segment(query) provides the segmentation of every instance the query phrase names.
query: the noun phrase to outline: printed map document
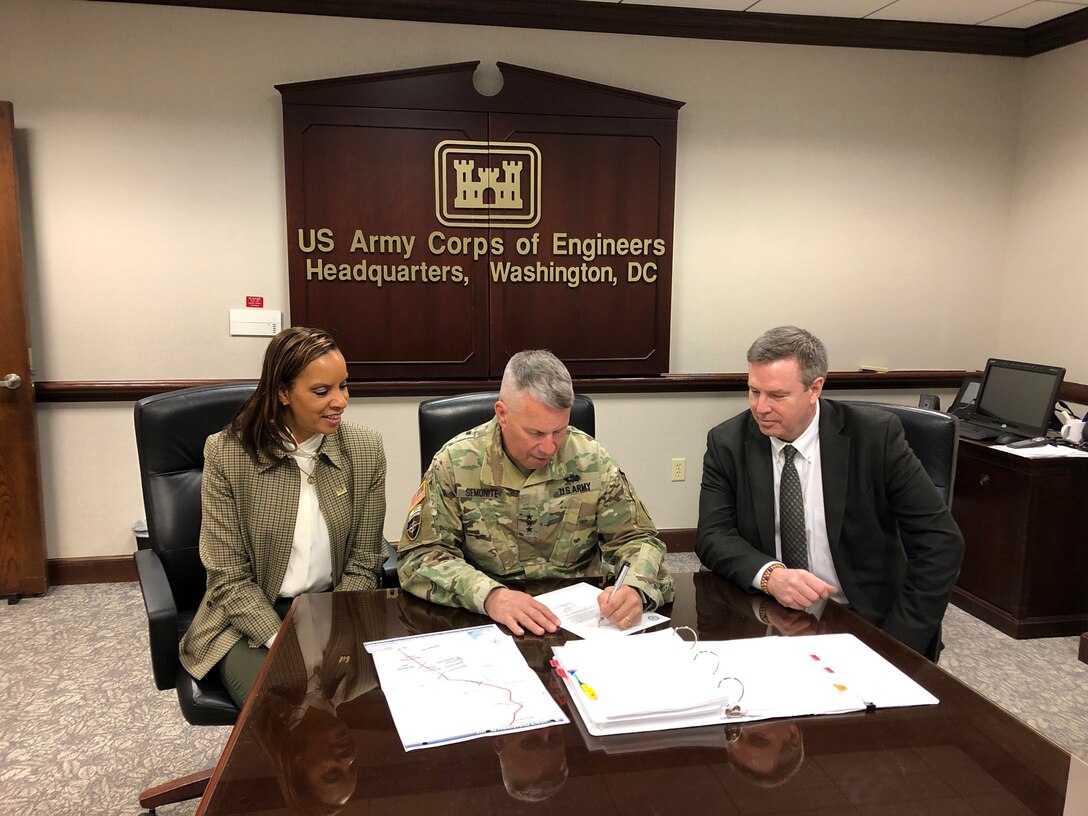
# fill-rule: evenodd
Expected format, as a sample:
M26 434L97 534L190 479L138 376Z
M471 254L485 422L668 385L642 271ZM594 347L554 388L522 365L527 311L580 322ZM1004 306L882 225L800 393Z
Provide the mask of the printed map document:
M763 719L849 712L877 708L938 704L936 698L855 637L847 634L794 637L772 637L691 643L680 638L673 629L618 639L570 642L553 648L558 672L589 734L596 737L707 725L736 724Z
M628 635L668 621L668 617L656 612L644 612L639 623L623 630L608 620L599 622L599 606L597 601L602 589L587 583L579 583L561 589L535 596L537 600L549 608L560 620L560 624L563 629L582 638L588 639L604 636Z
M514 731L531 729L570 722L520 652L512 639L493 624L451 631L368 642L363 645L373 657L381 686L406 752Z

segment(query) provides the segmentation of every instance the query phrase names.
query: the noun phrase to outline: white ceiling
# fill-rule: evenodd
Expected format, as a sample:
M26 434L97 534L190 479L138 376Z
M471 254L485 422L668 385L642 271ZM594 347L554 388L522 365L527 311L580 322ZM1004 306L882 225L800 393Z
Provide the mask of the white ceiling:
M1072 12L1088 8L1088 0L1077 2L1073 0L593 0L593 2L605 2L712 9L727 11L740 11L838 17L1027 28Z

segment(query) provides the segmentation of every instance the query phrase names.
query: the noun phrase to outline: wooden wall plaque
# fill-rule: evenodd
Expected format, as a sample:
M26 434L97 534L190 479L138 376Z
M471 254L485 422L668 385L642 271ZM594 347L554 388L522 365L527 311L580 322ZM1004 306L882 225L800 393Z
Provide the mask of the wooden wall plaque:
M499 376L510 354L525 348L551 348L577 376L653 375L668 372L677 115L682 103L502 63L503 88L495 97L478 94L472 83L476 62L277 86L283 102L291 323L328 328L344 350L352 379L483 379Z

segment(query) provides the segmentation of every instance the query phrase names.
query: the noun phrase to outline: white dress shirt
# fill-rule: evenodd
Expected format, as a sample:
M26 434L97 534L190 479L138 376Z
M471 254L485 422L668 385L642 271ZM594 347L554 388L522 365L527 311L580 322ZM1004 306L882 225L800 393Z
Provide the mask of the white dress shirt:
M793 442L788 442L772 437L770 441L772 450L776 559L781 563L782 551L780 524L780 481L785 459L783 449L790 443L797 451L794 461L801 487L804 509L805 532L810 572L836 588L830 599L843 603L847 603L832 560L826 526L819 437L820 406L818 401L815 415L806 430ZM773 560L757 571L752 583L754 588L759 589L763 573Z

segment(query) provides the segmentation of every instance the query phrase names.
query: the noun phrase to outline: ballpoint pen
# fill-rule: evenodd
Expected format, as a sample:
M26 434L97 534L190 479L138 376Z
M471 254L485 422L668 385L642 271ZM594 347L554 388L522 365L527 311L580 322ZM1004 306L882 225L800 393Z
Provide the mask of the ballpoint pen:
M630 568L630 562L625 560L621 565L613 586L613 594L622 584ZM602 624L604 620L603 616L599 616L598 623L598 627Z

